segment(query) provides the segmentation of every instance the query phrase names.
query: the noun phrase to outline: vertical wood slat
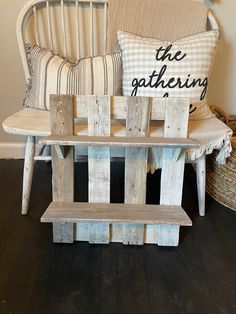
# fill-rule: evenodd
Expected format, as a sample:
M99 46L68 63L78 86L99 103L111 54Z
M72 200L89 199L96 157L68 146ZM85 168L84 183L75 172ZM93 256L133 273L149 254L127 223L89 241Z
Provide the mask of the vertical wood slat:
M67 56L67 44L66 33L65 16L64 4L64 0L61 0L61 17L62 29L63 45L63 50L64 56Z
M104 33L104 56L107 52L107 3L104 3L104 27L103 25L104 31L103 29Z
M34 24L34 30L35 34L36 42L37 45L41 45L39 30L38 20L37 9L35 4L33 7Z
M148 148L127 148L125 156L125 203L132 204L146 204L146 189L147 167L147 160ZM151 107L149 102L149 98L129 98L127 105L126 136L148 136L151 111ZM144 225L126 224L123 227L123 244L143 245L144 241Z
M163 161L161 179L161 186L160 205L181 205L182 199L183 178L185 162L185 152L182 151L177 161L175 160L176 150L171 148L165 148L163 151ZM183 138L187 137L187 133L189 112L189 101L186 99L167 99L166 110L166 115L164 127L164 137L170 137ZM177 246L179 242L179 226L163 225L157 225L157 239L158 245L171 246Z
M57 155L56 151L54 147L52 147L52 177L53 201L74 201L74 151L73 147L67 147L65 155L65 159L60 159ZM53 95L50 97L51 119L51 133L55 135L73 135L74 124L73 115L73 96L65 95L62 96L58 95ZM74 223L53 223L53 238L54 242L68 243L72 243L74 239L73 228L74 230Z
M48 31L49 35L50 47L51 50L54 50L53 40L52 31L51 14L50 11L50 6L49 1L46 1L46 5L47 19Z
M79 4L77 0L75 2L75 24L76 40L76 52L77 60L79 60L80 56L80 40L79 23Z
M110 148L106 147L89 147L88 150L89 186L89 202L94 203L110 203ZM88 136L110 136L110 97L101 97L91 96L88 105ZM104 244L109 243L109 223L89 223L89 243Z
M89 28L90 36L89 34L90 42L90 55L91 57L94 56L94 44L93 40L94 42L93 35L93 2L90 2L90 24Z

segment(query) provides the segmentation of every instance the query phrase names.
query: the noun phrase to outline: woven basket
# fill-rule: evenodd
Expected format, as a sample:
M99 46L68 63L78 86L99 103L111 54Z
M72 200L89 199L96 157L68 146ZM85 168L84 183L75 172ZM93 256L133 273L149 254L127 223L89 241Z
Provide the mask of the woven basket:
M227 160L226 165L221 165L216 162L216 158L217 152L213 152L213 154L207 156L206 161L206 190L215 200L223 205L232 209L236 211L236 137L233 137L232 142L232 147L233 149L231 155ZM228 115L217 107L213 106L211 108L215 115L232 129L234 133L234 136L236 136L236 115Z
M233 130L233 136L236 136L236 115L232 115L226 114L223 110L216 106L212 105L213 106L210 106L211 111L213 112L216 117L222 121L229 127Z

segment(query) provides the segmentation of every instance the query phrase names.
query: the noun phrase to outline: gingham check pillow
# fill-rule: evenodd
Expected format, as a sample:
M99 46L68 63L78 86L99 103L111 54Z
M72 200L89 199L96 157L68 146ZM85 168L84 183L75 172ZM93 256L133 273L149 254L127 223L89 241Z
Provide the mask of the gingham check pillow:
M30 68L31 79L28 83L24 105L27 107L32 107L37 109L50 110L50 103L49 98L50 94L83 94L88 95L92 94L101 95L121 95L122 76L121 61L120 53L116 53L109 55L91 57L81 59L73 63L53 52L36 45L27 44L26 49L28 61Z
M219 36L219 30L211 30L182 38L172 43L168 42L164 42L157 39L136 36L136 35L120 31L117 33L120 49L122 53L123 73L123 94L126 96L130 95L135 96L172 97L186 97L191 99L190 114L190 120L209 118L213 115L208 107L206 97L209 78L209 73L212 65Z

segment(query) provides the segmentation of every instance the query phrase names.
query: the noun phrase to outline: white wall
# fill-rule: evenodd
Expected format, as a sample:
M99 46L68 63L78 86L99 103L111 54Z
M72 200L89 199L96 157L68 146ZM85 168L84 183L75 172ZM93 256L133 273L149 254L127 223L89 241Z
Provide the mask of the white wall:
M2 130L1 123L4 119L13 113L22 108L22 100L25 88L23 69L20 62L20 58L16 41L15 29L16 19L21 8L26 2L26 0L15 0L11 1L7 0L0 0L0 40L1 44L0 55L0 158L21 158L24 154L24 147L23 145L24 137L9 135Z
M210 102L218 105L228 112L236 114L236 23L236 0L205 0L211 7L222 29L222 34L216 60L216 63L212 74L209 92L209 98ZM16 19L21 7L25 4L27 0L0 0L0 38L1 42L0 73L0 121L2 121L11 114L22 108L22 103L25 87L24 76L22 67L16 42L15 27ZM0 158L6 156L2 153L6 144L9 152L15 146L12 143L25 141L23 137L6 135L0 126Z
M16 41L16 29L15 25L17 16L21 8L26 2L26 0L15 0L11 1L7 0L0 0L0 43L1 41L0 58L0 121L4 120L8 116L13 113L22 108L22 103L25 87L24 76ZM7 135L0 126L0 142L15 142L23 139L24 138Z
M217 53L215 64L212 73L209 90L209 102L217 105L221 107L227 112L236 114L236 0L207 0L206 3L209 4L220 26L221 32L221 37Z

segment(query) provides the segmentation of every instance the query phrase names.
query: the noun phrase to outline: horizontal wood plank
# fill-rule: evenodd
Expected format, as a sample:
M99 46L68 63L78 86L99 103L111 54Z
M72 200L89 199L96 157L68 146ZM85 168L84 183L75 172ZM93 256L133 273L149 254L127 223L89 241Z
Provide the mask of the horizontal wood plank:
M131 96L103 96L108 98L110 97L111 107L111 119L127 119L127 114L126 110L127 108L127 103L130 97L135 98ZM173 102L173 98L150 97L151 107L152 107L151 114L151 120L165 120L166 107L169 103ZM88 118L88 103L93 98L97 96L91 95L76 95L74 98L74 117L84 118ZM188 101L190 105L190 101L185 98L182 98L179 100L185 102ZM149 97L142 97L144 99ZM138 99L142 96L136 98Z
M59 136L55 135L51 135L43 138L38 143L45 145L51 145L74 146L98 146L121 147L153 147L180 148L186 149L199 148L200 144L187 138L167 138L147 137L149 138L143 137L121 137L99 136L75 136L77 135L69 136L65 136L61 135Z
M41 222L70 222L74 223L83 222L120 223L150 224L168 224L186 226L191 226L192 222L181 206L152 205L122 204L92 203L62 202L52 202L41 218Z

